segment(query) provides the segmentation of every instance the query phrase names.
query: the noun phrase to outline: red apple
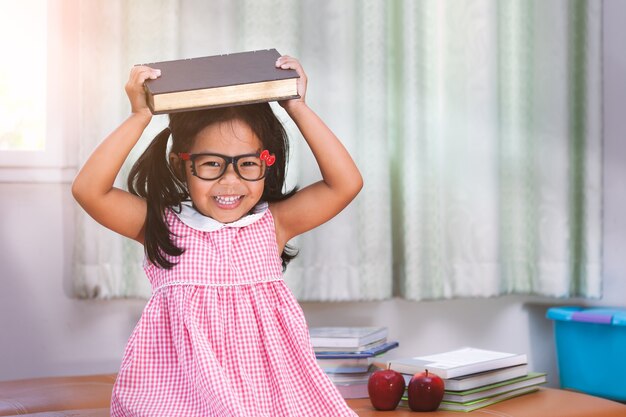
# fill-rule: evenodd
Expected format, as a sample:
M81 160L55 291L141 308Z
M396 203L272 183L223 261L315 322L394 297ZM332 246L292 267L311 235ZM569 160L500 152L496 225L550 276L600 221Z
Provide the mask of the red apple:
M402 374L390 369L376 371L369 377L368 384L368 392L370 400L375 409L383 411L394 410L398 405L405 390L405 381Z
M444 395L444 382L440 377L425 370L425 372L417 373L410 380L408 388L408 401L410 409L414 411L434 411L439 407Z

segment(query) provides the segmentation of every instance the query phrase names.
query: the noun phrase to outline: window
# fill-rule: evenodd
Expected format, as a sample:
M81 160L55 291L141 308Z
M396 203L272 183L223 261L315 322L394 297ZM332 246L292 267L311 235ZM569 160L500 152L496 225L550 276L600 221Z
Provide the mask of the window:
M71 148L73 126L77 123L74 95L77 75L78 13L78 0L22 0L18 2L7 0L0 0L0 108L0 182L68 182L74 174L74 165L62 150Z
M19 2L2 2L3 11L0 15L0 48L3 52L2 57L3 62L0 66L0 150L35 151L45 150L46 102L46 87L47 61L47 9L45 0L23 0Z

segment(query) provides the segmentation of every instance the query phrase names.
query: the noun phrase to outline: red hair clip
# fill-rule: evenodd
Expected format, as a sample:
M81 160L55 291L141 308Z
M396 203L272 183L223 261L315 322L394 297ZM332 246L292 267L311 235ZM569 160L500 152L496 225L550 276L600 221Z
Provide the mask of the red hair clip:
M267 166L271 166L275 163L276 157L272 154L270 154L268 150L263 150L260 154L260 159L265 162Z

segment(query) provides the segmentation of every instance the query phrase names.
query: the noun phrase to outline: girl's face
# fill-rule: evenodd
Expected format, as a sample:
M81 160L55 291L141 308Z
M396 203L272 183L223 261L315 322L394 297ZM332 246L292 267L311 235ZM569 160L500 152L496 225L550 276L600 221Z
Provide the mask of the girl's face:
M192 200L197 210L203 214L223 223L233 222L245 216L259 201L264 191L264 179L256 181L246 181L239 177L235 171L233 165L229 164L224 175L214 180L204 180L193 175L191 169L191 161L181 161L184 165L188 189ZM257 153L262 151L262 142L245 122L236 119L210 125L199 132L194 141L189 153L214 153L232 157L240 155Z

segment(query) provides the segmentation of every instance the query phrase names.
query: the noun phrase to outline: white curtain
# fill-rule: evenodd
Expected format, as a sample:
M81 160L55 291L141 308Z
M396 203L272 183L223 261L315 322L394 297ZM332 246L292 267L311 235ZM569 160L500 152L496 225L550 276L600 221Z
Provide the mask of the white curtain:
M107 1L82 0L80 4L79 81L81 105L79 132L80 137L79 160L84 161L102 139L108 135L128 115L129 107L123 88L133 64L144 62L154 56L175 57L178 43L178 14L176 2L155 0L150 2L133 2L121 0ZM117 235L94 222L89 216L79 209L76 216L73 277L72 286L75 296L82 298L145 297L150 294L149 284L143 274L142 265L143 248L139 244ZM115 185L123 187L128 169L139 153L135 150ZM156 120L146 131L145 138L155 135L162 120Z
M394 233L397 246L394 250L399 294L408 299L433 299L523 293L557 296L600 297L601 209L601 2L595 1L430 1L394 3L393 42L402 52L394 70L394 94L397 131L392 135L394 165Z
M129 109L122 89L132 64L272 47L300 58L309 77L308 102L341 139L356 160L364 176L365 187L355 201L335 219L291 242L301 251L288 268L285 279L300 300L375 300L398 296L411 299L487 296L506 293L598 296L600 269L600 2L471 0L462 2L394 0L340 1L247 0L229 1L171 0L81 1L81 160L126 117ZM73 284L76 297L147 297L151 291L141 269L142 247L104 229L78 210ZM319 178L319 171L297 130L280 107L274 107L291 136L292 154L288 174L289 185L305 185ZM167 121L165 116L156 116L119 177L122 186L130 164Z

